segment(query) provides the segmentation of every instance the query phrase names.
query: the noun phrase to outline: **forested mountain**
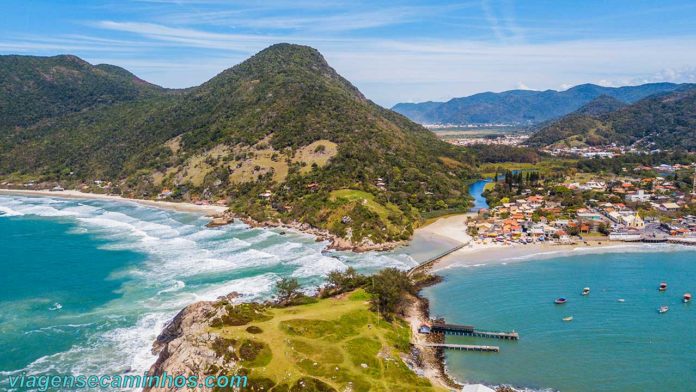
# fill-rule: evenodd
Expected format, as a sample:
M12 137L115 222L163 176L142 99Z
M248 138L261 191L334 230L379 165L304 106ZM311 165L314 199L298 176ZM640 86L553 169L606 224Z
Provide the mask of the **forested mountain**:
M613 97L606 95L601 95L581 107L576 111L573 114L597 116L613 112L625 107L629 105Z
M696 152L696 88L688 86L671 93L652 96L620 109L594 115L588 114L587 110L569 115L549 124L542 128L526 141L527 145L540 147L557 144L563 146L603 145L613 143L624 145L636 144L644 148L660 149L682 148Z
M166 90L142 80L122 68L111 65L100 65L94 66L75 56L65 55L45 57L7 55L0 57L0 132L4 129L11 129L17 126L26 126L45 118L61 116L69 113L78 112L90 108L165 94Z
M545 90L547 91L513 90L497 93L487 92L461 98L455 98L446 102L428 102L416 104L397 104L392 109L407 116L415 121L428 124L474 124L497 123L527 125L540 123L575 111L599 96L605 95L626 103L632 103L653 94L673 91L681 85L670 83L654 83L637 86L614 87L604 87L592 84L579 85L564 91Z
M366 239L376 242L409 237L421 211L466 207L466 182L472 171L473 158L463 150L438 140L432 133L402 116L370 102L353 86L334 71L316 50L304 46L278 44L264 50L242 63L223 72L201 86L176 94L156 94L150 97L103 106L60 117L54 117L17 130L5 136L0 154L0 177L54 180L71 187L98 179L113 181L124 195L139 197L152 197L165 188L171 190L173 198L227 199L234 210L260 220L276 219L305 222L357 242Z

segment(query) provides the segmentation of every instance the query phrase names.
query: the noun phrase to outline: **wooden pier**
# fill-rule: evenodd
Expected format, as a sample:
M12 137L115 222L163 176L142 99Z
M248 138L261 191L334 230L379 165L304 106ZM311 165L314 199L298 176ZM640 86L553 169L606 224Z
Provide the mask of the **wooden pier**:
M431 327L431 333L439 333L447 335L463 336L467 336L483 338L490 338L508 340L518 340L520 335L516 332L500 332L476 330L473 326L450 324L446 324L434 323Z
M491 352L499 352L500 348L497 346L473 345L453 344L446 344L428 343L422 345L425 347L439 348L448 349L466 351Z

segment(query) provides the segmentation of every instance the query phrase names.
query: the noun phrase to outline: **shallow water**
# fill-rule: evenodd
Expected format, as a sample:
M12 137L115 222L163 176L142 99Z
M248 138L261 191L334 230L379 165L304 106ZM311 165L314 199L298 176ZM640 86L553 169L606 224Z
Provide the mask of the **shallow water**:
M389 266L407 268L415 263L409 256L398 254L323 252L326 245L304 235L250 228L239 223L218 228L206 228L207 218L200 215L162 210L125 202L88 201L41 197L0 196L0 312L0 378L24 372L34 373L113 374L127 372L142 373L156 360L150 352L151 344L166 322L185 306L199 300L209 300L236 290L246 299L269 298L276 280L284 276L296 277L310 290L323 282L325 274L332 270L352 266L366 272Z
M474 325L482 330L517 330L522 338L517 342L456 337L447 337L448 342L496 345L501 347L501 353L486 354L462 352L447 352L447 366L457 379L490 384L504 383L536 389L548 389L566 391L696 391L696 304L681 304L682 293L696 291L696 249L667 246L654 248L648 252L589 254L465 268L452 268L438 272L445 277L444 283L425 289L425 295L431 300L431 315L444 317L450 322ZM658 293L657 286L662 280L669 283L668 292ZM555 305L552 300L563 295L570 300L564 305ZM661 315L656 312L661 305L668 305L671 311ZM580 293L584 286L592 287L590 295L584 298ZM573 316L573 322L561 321L565 316Z

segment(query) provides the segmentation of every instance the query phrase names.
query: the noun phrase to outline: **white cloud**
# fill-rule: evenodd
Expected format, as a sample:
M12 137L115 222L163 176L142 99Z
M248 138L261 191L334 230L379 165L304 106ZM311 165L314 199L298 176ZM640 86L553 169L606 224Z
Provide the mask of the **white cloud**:
M279 42L291 42L313 46L320 50L334 68L361 89L370 98L386 106L402 101L442 100L485 91L499 91L530 86L536 89L556 88L591 82L613 85L635 84L644 81L696 81L696 51L684 49L696 47L696 36L661 39L616 40L602 39L531 43L511 41L500 42L460 39L419 39L405 40L343 37L336 38L315 32L302 35L286 34L267 35L222 33L193 28L141 22L103 21L90 24L97 31L119 31L124 38L106 40L92 36L76 35L53 37L0 37L0 51L10 52L75 53L93 62L108 60L125 67L148 80L165 86L184 87L198 84L269 45ZM191 51L187 48L200 48L205 50ZM166 62L175 55L176 61Z

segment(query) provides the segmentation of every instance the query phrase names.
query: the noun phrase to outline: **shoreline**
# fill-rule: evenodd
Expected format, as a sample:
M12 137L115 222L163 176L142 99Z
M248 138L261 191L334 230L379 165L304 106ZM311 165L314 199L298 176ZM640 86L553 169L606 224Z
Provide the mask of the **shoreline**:
M468 268L489 265L504 265L521 262L534 261L557 257L618 252L644 252L649 251L660 252L683 249L684 245L670 244L658 244L612 241L607 238L587 238L573 244L539 243L526 245L515 243L506 245L498 243L483 243L468 236L465 221L476 213L468 213L443 218L419 230L423 234L444 236L464 244L463 248L424 264L419 264L422 268L414 267L420 273L436 277L429 284L423 285L420 289L440 283L443 279L439 272L457 268ZM433 383L444 387L460 389L470 383L465 380L459 380L449 374L444 349L418 348L422 358L422 374ZM440 339L444 343L444 337L418 334L419 326L429 321L430 314L429 301L420 291L414 299L409 296L404 318L409 323L412 333L412 345L417 348L424 343Z
M47 197L52 197L68 199L103 200L108 201L131 202L146 206L182 212L202 213L210 216L220 214L227 210L227 206L207 205L201 205L185 202L160 201L143 199L133 199L115 195L111 195L83 192L75 190L54 191L44 190L0 189L0 195L9 195Z

